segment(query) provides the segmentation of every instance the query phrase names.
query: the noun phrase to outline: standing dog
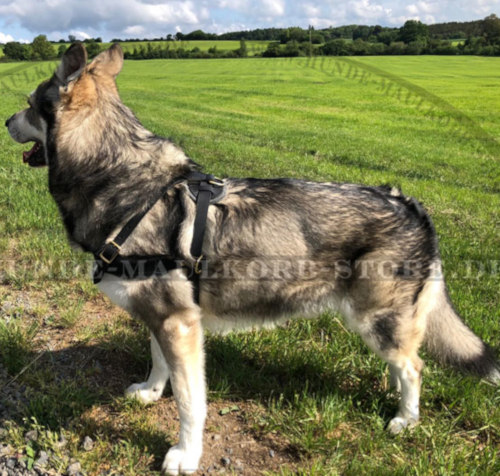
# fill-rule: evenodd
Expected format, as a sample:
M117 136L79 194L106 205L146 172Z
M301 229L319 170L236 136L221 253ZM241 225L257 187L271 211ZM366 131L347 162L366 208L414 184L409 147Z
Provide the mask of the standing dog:
M498 383L500 379L499 366L488 346L463 323L451 305L442 276L436 234L430 218L417 201L389 188L289 180L225 179L225 195L209 208L203 251L208 260L208 279L201 279L200 305L194 300L193 286L184 269L174 269L159 275L132 279L106 274L98 286L110 299L146 323L151 333L153 368L147 382L133 384L126 393L147 404L159 399L169 378L180 416L180 442L168 451L162 467L167 474L192 473L197 469L202 452L202 435L206 412L203 340L203 327L220 332L273 324L295 315L317 314L324 309L340 310L350 328L359 333L370 348L389 364L392 384L402 393L398 411L387 427L393 434L418 423L422 362L417 353L422 343L440 359ZM70 46L53 77L39 86L29 99L29 107L11 117L6 124L13 139L21 143L34 141L34 147L22 156L31 166L48 165L50 191L59 208L70 242L93 254L116 235L126 222L169 184L195 169L195 164L173 143L146 130L119 98L115 80L123 65L122 49L116 44L87 64L87 53L80 43ZM169 255L194 265L190 249L196 208L185 182L179 181L151 208L121 248L120 256Z

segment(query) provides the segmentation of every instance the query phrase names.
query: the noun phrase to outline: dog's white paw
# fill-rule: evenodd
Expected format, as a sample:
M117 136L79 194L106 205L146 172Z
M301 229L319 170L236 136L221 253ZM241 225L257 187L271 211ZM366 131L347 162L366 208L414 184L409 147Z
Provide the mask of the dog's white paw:
M391 433L395 435L401 433L405 429L412 429L417 425L418 421L413 418L406 418L399 416L395 416L389 423L387 430Z
M163 463L162 469L165 474L170 475L192 474L197 471L201 455L201 451L195 451L182 449L177 446L173 446L168 452Z
M155 402L161 398L163 390L162 388L152 387L146 382L133 384L125 390L125 394L128 398L132 398L137 400L145 404L149 404Z

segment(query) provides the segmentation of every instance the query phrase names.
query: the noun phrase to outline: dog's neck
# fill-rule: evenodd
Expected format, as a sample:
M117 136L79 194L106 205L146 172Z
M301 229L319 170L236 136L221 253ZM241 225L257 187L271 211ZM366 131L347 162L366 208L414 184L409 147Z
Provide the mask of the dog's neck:
M91 113L78 123L75 117L72 124L61 123L56 130L53 155L49 159L49 188L59 208L70 239L86 251L94 251L108 239L110 234L150 199L156 196L164 185L194 169L196 165L178 148L168 140L154 135L143 127L128 108L120 104L104 114L100 107L99 114Z

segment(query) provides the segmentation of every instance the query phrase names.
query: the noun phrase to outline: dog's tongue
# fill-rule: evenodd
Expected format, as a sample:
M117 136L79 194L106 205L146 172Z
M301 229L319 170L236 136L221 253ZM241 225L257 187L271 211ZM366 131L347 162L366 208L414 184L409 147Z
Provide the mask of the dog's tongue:
M35 142L35 143L32 148L28 151L24 151L23 154L23 161L24 163L28 163L31 156L39 150L40 144L39 142Z

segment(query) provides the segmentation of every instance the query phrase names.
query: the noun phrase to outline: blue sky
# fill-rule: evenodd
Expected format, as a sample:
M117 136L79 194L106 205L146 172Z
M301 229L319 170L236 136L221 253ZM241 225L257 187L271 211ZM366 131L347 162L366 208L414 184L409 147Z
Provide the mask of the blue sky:
M453 21L466 21L480 19L492 13L500 14L500 0L437 0L417 1L373 0L326 0L322 1L302 0L206 0L199 1L163 0L0 0L0 43L8 41L30 41L38 34L46 34L50 40L66 39L70 33L80 39L99 36L106 41L116 37L123 38L139 37L144 38L163 37L178 30L187 33L196 29L217 33L255 28L297 26L306 27L311 24L318 28L356 23L373 25L400 26L408 19L418 19L426 23Z

